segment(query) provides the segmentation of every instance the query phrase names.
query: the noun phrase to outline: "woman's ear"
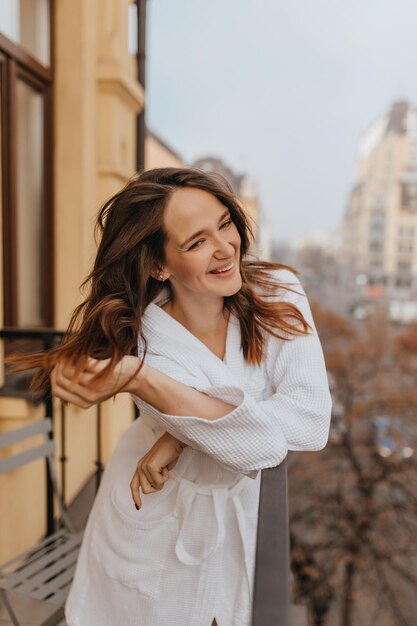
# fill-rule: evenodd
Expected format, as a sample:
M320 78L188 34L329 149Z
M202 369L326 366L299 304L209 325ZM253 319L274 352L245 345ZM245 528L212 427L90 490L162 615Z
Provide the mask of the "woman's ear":
M170 274L163 269L165 268L160 267L153 270L151 272L151 276L156 280L163 282L169 278Z

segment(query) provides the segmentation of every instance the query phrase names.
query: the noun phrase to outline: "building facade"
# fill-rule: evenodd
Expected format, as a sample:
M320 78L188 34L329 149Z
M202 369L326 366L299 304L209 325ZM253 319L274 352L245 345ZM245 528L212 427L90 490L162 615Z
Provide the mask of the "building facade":
M350 195L341 230L341 261L345 277L356 297L364 300L385 302L393 319L404 322L417 316L417 107L404 102L396 102L387 113L379 118L364 135L359 146L357 179Z
M245 174L237 174L220 159L215 157L207 156L194 162L193 166L198 168L206 172L212 172L222 175L230 184L234 192L239 198L248 216L253 231L254 237L251 250L254 255L266 260L270 259L271 255L271 233L261 208L258 190L256 183L252 178Z
M143 3L121 0L2 0L0 7L1 215L2 221L0 296L0 328L18 331L45 328L65 330L72 311L82 298L79 288L90 268L95 252L93 233L94 217L103 201L120 188L136 170L138 150L138 118L144 109L145 91L138 79L138 14L143 15ZM60 419L60 402L54 405L54 427L58 461L65 464L65 500L70 504L96 470L98 447L103 463L108 458L120 434L134 419L133 402L123 393L115 399L102 405L98 432L96 409L83 411L71 406L66 408L65 420ZM45 485L43 464L0 477L0 563L25 549L45 532ZM29 391L26 381L7 376L3 381L0 398L0 432L11 430L43 416L44 408ZM9 341L2 346L7 350L17 347Z
M157 135L149 130L147 129L145 141L145 169L152 169L158 167L183 167L185 166L181 156L170 147Z

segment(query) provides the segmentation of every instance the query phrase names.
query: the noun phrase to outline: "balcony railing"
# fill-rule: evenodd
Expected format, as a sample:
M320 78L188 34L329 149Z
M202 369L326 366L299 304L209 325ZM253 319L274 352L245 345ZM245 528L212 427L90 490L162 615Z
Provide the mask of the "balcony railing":
M64 335L63 331L49 328L31 329L3 328L0 332L0 338L6 341L9 346L18 346L21 352L23 344L28 351L30 343L34 344L38 350L46 351L58 345ZM11 375L6 375L6 384L0 391L2 396L11 396L24 397L38 404L42 403L44 407L44 415L51 418L54 425L54 404L50 393L46 392L42 394L32 394L28 388L29 380L27 375L23 378L18 375ZM66 445L66 404L61 403L59 416L60 422L60 455L58 459L60 468L61 493L64 504L66 499L66 466L68 459ZM100 483L102 473L104 468L102 458L102 427L101 404L96 406L96 473L95 477L97 490ZM46 489L46 505L47 535L52 534L55 530L53 498L53 490L49 474L46 467L45 471ZM50 439L54 438L53 430L50 434Z

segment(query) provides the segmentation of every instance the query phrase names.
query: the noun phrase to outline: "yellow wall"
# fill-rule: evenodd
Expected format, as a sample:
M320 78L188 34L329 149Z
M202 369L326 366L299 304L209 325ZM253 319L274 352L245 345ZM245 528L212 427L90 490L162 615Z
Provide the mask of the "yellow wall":
M3 237L0 237L0 324L2 329L4 325L4 317L3 313L4 309L3 294L4 291L3 286ZM2 184L3 186L2 173L3 168L2 159L2 151L0 148L0 231L2 234L3 230L2 226L3 208L2 203L3 193ZM1 367L0 370L0 385L4 385L4 373ZM3 359L3 344L0 340L0 363ZM1 121L0 124L0 147L2 144L2 134ZM0 111L2 102L1 83L0 85Z
M136 115L144 106L144 93L136 78L135 59L128 53L128 0L60 0L57 6L56 31L56 183L56 326L62 328L66 326L70 312L80 300L79 285L89 271L94 255L93 225L95 216L102 203L120 188L135 171L136 147ZM68 466L68 499L72 499L95 468L96 451L95 432L95 408L87 412L69 408L67 424ZM130 424L133 418L132 402L125 394L103 407L103 455L108 458L120 433ZM76 120L77 124L68 124L68 119Z
M23 551L45 532L46 522L45 466L42 460L38 460L20 469L0 476L0 564ZM42 417L42 407L31 407L23 400L0 398L0 434L26 425L31 421ZM27 448L42 443L42 438L34 438L29 442L13 445L6 453L14 454L22 451Z
M103 201L120 188L135 171L136 145L136 115L144 107L144 93L136 78L135 60L128 52L128 0L59 0L55 5L54 191L55 221L55 328L64 329L74 308L80 301L79 287L89 270L94 256L93 224L95 215ZM0 485L1 520L0 543L0 562L27 547L41 536L45 528L45 505L44 482L41 464L35 469L28 467L1 478ZM84 411L68 406L66 411L67 501L71 501L95 470L96 450L96 408ZM103 433L102 438L103 458L107 460L120 434L133 420L133 406L129 397L124 394L102 406ZM24 425L43 416L41 406L36 410L27 402L15 399L0 399L0 432ZM59 456L60 429L59 402L55 406L55 437ZM22 494L22 510L15 504L14 497Z
M165 145L159 141L156 136L148 133L145 143L145 169L152 169L158 167L181 167L184 165L180 158L175 154Z

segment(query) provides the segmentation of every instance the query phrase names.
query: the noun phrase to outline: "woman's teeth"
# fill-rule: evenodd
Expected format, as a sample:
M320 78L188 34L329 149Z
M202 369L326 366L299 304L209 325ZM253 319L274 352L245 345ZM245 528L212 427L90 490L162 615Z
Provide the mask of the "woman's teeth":
M212 270L211 273L222 273L228 271L233 268L233 263L230 264L230 265L224 268L217 270Z

